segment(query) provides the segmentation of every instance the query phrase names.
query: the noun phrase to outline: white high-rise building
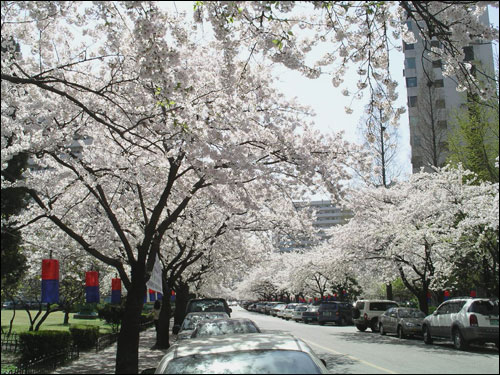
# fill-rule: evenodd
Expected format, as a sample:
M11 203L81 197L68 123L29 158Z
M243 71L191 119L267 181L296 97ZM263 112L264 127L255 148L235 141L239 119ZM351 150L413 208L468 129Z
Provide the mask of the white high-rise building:
M297 210L307 209L313 211L315 218L315 220L312 225L319 230L321 239L319 241L326 240L328 237L323 230L331 227L337 225L345 224L353 216L352 212L344 210L334 205L328 200L320 200L322 201L300 202L295 202L295 206ZM303 250L314 246L318 242L308 238L302 238L286 236L275 236L274 241L276 248L281 252L288 252L298 250Z
M433 60L429 58L428 51L433 47L440 47L440 43L436 40L432 40L430 44L425 45L425 41L418 35L418 29L414 20L407 20L408 29L414 32L417 42L413 44L403 44L405 59L404 77L406 81L410 132L411 158L413 173L419 172L421 167L430 172L429 165L441 166L445 163L448 149L448 138L454 123L454 117L458 111L467 108L467 93L456 91L457 85L453 78L443 76L441 60ZM490 41L480 40L464 49L465 60L479 67L481 71L494 75L494 65L492 45ZM480 18L485 24L489 24L488 10Z

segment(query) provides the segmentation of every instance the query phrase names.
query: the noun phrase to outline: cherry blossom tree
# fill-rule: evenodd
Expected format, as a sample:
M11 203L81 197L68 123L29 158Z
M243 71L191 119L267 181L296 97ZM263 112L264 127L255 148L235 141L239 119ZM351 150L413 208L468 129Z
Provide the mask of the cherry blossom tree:
M202 24L210 23L217 38L223 41L227 60L239 56L238 52L247 56L249 61L255 56L262 55L274 63L280 63L313 79L325 74L331 76L333 87L341 87L344 95L360 100L366 91L370 96L371 115L376 115L382 110L385 123L389 121L396 126L404 108L394 108L393 104L397 97L396 88L398 84L391 75L389 53L393 50L401 51L401 39L407 43L415 43L415 34L407 29L406 21L412 19L428 50L431 60L441 59L444 65L443 74L457 80L459 90L469 90L478 94L478 98L486 99L495 95L498 79L491 73L479 68L477 76L488 83L486 87L482 87L471 71L472 65L464 61L463 48L478 41L498 40L498 29L480 22L479 18L488 4L498 8L498 1L479 2L475 1L452 2L446 1L390 1L376 2L354 1L304 1L300 2L282 1L235 1L196 2L195 19ZM343 81L348 69L356 69L359 79L356 83ZM328 52L318 59L313 55L317 46L327 47ZM441 42L442 48L430 48L433 38ZM346 107L346 113L352 113L352 108Z
M305 191L321 186L335 195L341 191L343 182L349 179L348 167L368 171L362 150L345 142L339 135L320 136L307 120L307 109L285 99L272 88L272 77L267 67L247 64L247 60L229 59L222 41L197 44L196 33L185 18L163 12L152 2L101 2L92 4L73 2L3 2L2 8L2 59L2 162L21 152L28 152L36 166L25 173L25 180L14 185L2 180L2 186L23 186L32 198L29 208L18 219L29 233L45 230L66 235L88 254L116 270L127 290L127 300L117 348L116 373L137 373L139 320L145 290L156 256L168 241L167 232L193 199L204 190L217 205L230 212L232 203L218 192L221 186L231 189L238 204L245 208L256 207L255 196L273 200L278 195L299 199ZM69 146L75 136L93 140L77 155Z

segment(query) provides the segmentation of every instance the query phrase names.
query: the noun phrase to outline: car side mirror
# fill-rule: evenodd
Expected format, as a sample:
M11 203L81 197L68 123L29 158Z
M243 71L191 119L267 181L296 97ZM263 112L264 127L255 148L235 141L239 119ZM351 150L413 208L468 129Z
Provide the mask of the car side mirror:
M232 313L232 310L233 309L229 308L229 312Z
M180 329L180 325L174 325L172 329L172 333L176 335L179 333Z
M148 368L143 370L142 369L141 374L154 374L156 370L156 368Z
M438 311L436 311L438 310L434 311L432 315L438 315Z

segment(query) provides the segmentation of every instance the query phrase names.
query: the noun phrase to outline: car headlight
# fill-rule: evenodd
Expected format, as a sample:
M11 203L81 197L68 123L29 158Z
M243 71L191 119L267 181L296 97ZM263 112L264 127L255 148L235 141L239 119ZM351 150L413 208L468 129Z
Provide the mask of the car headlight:
M416 327L419 325L411 322L405 322L405 325L408 327Z

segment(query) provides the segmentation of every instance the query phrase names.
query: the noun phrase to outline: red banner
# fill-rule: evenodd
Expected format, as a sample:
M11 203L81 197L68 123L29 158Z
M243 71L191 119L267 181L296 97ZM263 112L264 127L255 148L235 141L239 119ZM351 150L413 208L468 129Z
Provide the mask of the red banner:
M91 287L99 286L99 282L98 273L97 271L89 271L87 272L86 273L86 286L93 286Z
M59 264L58 260L54 259L43 259L42 262L42 280L59 280Z

